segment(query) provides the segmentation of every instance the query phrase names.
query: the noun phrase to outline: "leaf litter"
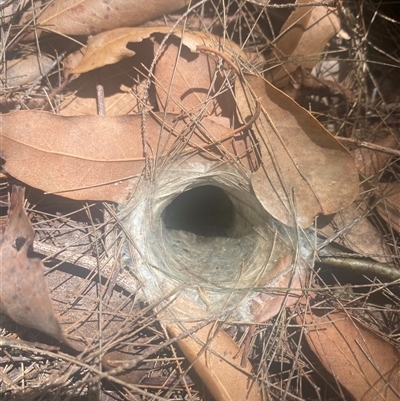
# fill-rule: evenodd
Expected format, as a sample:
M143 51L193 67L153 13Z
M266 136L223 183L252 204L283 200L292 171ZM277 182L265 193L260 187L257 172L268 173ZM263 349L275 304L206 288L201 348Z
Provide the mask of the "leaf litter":
M255 128L259 136L260 149L263 166L251 177L253 189L261 203L274 217L288 225L298 224L304 228L310 226L315 216L319 213L327 215L337 212L352 203L358 191L358 176L352 158L346 149L308 113L289 98L262 78L250 75L245 78L250 88L242 89L240 85L236 85L236 96L239 112L244 120L248 117L249 103L258 98L262 106L262 114ZM347 178L346 182L337 179L345 174ZM272 193L277 202L270 202ZM292 215L294 209L298 216Z
M67 339L55 314L47 283L44 274L44 267L40 259L28 257L28 253L33 244L34 232L24 208L24 188L14 186L10 198L9 215L7 224L1 227L1 267L0 312L6 314L18 323L43 332L74 348L80 349L79 345Z
M172 0L168 2L160 1L154 1L150 3L140 0L131 1L127 0L120 0L112 2L93 0L56 0L47 5L38 17L37 22L42 29L66 35L90 35L120 27L138 25L184 7L188 4L188 0Z
M298 323L307 325L306 339L313 352L317 355L325 368L332 376L332 380L337 380L351 395L356 400L372 399L377 397L383 400L397 400L400 394L399 369L399 362L400 354L398 350L366 327L351 318L344 313L334 313L319 317L309 313L297 318Z
M252 349L250 356L253 362L261 374L265 374L267 371L269 372L273 371L274 362L274 358L276 358L276 354L277 350L281 350L282 356L282 361L297 361L300 355L291 354L291 346L294 351L300 344L296 344L295 339L287 338L285 335L285 330L279 330L279 325L285 327L289 322L289 320L285 320L285 315L280 315L277 319L272 321L272 323L268 323L264 326L259 326L256 331L253 337L252 341L256 340L255 345ZM332 302L330 305L329 301L334 302L335 300L346 299L344 305L348 305L349 310L359 302L360 308L365 308L365 303L363 303L363 299L367 299L368 298L353 292L348 293L344 291L339 295L335 294L327 298L323 298L323 293L327 294L326 290L331 294L331 289L338 285L338 281L331 282L328 285L325 281L328 279L326 273L324 277L316 276L315 280L320 286L318 291L320 291L318 297L322 297L325 303L326 301L325 307L332 309ZM395 329L392 333L388 333L384 331L382 323L380 323L380 318L377 317L380 312L379 307L375 306L372 304L367 304L371 314L374 313L374 317L376 326L380 325L374 329L380 331L381 335L389 336L392 340L392 341L396 339L396 333ZM279 377L283 378L286 372L282 372L280 377L278 374L277 376L271 375L269 381L269 385L272 386L270 390L268 390L269 396L278 397L278 399L282 399L276 394L284 394L280 391L283 391L283 384L279 381ZM387 292L384 288L386 287L378 283L372 284L370 283L371 288L375 288L374 293L382 291L386 298L387 302L394 305L398 304L398 298L396 302L396 294L392 294L390 290L390 285ZM288 369L288 374L291 375L299 373L302 378L303 382L309 380L305 378L309 377L305 372L300 369L296 371L293 367ZM96 311L97 306L103 304L102 301L95 297L93 297L91 306L86 309L89 311ZM351 130L351 124L346 122L342 127L346 129L340 128L334 131L347 137L347 133L345 130ZM94 277L96 274L96 269L97 263L96 258L89 257L92 269L92 274L86 277ZM241 337L243 334L239 325L239 328L236 334L230 330L230 335L234 337L238 343L241 343ZM116 277L111 272L113 270L105 270L105 277L109 277L108 285L112 287L113 277ZM391 242L395 244L395 238L389 235L384 233L382 238L385 238L385 243ZM163 342L164 335L158 331L160 329L155 327L155 335L159 341ZM159 393L162 396L167 398L172 394L167 392L172 390L163 389L161 385L161 389ZM157 370L154 366L147 370L146 375L153 375L157 376ZM126 389L128 388L134 392L139 391L135 385L129 384L129 378L127 383L125 383ZM84 288L87 286L81 285L81 292L80 299L83 300L87 298ZM382 171L387 171L388 167L386 166L394 166L396 162L392 157L391 161L386 164ZM97 247L96 250L101 252L103 251L102 244L99 249L97 241L93 241L93 246ZM331 127L336 123L331 121L324 121L327 127L331 130ZM292 382L290 390L294 394L301 394L295 392L296 385ZM66 297L61 288L59 300L63 303L62 299ZM83 338L90 339L91 337L88 332L83 331ZM158 108L163 103L157 104L157 102L152 101L152 107ZM257 38L250 35L249 34L248 38L255 41L251 44L257 43ZM229 136L229 132L232 132L232 128L230 131L228 128L222 136L222 137ZM89 359L84 359L87 364L86 366L92 366L90 357ZM335 309L343 308L343 304L334 304ZM385 315L390 316L396 316L396 312L394 309L394 312L389 312ZM184 112L191 107L185 105L180 109ZM91 373L97 377L98 377L99 373L95 371L92 367ZM216 139L208 138L205 140L209 143L213 143ZM92 327L92 332L96 332L98 329L95 323ZM240 127L243 121L236 122L236 126L233 128ZM142 327L146 326L146 322L145 324L143 320L137 327ZM265 359L265 353L271 355L271 359ZM382 154L372 151L373 157ZM177 372L182 371L182 367L176 366ZM41 181L39 172L36 172L38 181ZM149 318L149 321L155 322L155 316ZM376 196L381 197L383 193L378 191ZM76 292L72 289L77 287L71 285L72 294ZM338 232L337 227L332 234L333 236ZM373 176L378 178L378 174L373 171ZM258 15L262 18L264 17L263 11ZM391 253L394 248L389 245L389 249ZM81 383L85 383L87 377L82 379ZM369 137L367 140L374 141L373 137ZM60 287L60 285L55 283L54 288ZM174 94L175 99L180 95L177 91L177 95ZM68 186L67 188L76 188L75 183L74 186ZM257 164L253 169L253 171L257 171ZM138 132L141 132L141 125L139 125ZM81 320L82 326L86 326L83 323L85 319ZM341 282L339 282L339 288L346 288L341 286ZM69 306L64 308L64 312L68 310ZM331 105L331 109L335 109L335 105ZM356 113L361 111L355 107ZM142 153L141 155L142 159L146 156ZM336 276L338 274L334 273L330 277ZM175 352L171 347L170 352L174 353ZM192 145L188 145L190 149L193 149ZM365 193L367 194L373 191L369 190ZM83 284L89 279L86 279L81 283ZM353 301L346 301L349 297ZM77 326L81 325L78 318L78 322ZM357 291L356 286L355 286L353 291ZM368 207L371 209L370 203L368 203ZM6 162L9 163L10 159L9 161L6 157ZM190 393L192 390L185 389ZM54 250L55 252L58 248L56 246ZM137 376L133 381L138 380ZM253 148L253 151L257 150L257 148ZM318 393L317 388L314 393ZM246 7L243 11L247 12ZM270 10L275 12L277 11L272 9ZM119 88L118 82L116 87ZM43 174L44 178L47 174ZM110 295L110 293L106 291L107 294ZM76 295L72 295L73 299ZM139 340L136 344L140 344ZM251 16L251 13L246 14ZM336 108L335 112L339 110ZM78 265L79 267L79 261L77 261ZM122 332L125 330L121 328ZM363 88L359 89L363 91ZM162 152L158 154L162 155ZM34 159L33 155L32 157L33 161ZM26 181L23 178L22 181ZM56 259L57 261L57 257L55 253ZM303 359L307 361L307 358ZM141 149L139 145L139 150ZM112 258L111 260L116 260ZM376 341L379 343L379 340ZM165 83L163 86L165 87ZM84 144L81 146L85 146ZM336 278L333 280L337 280ZM263 351L263 347L265 347ZM298 9L301 10L301 8ZM204 11L207 12L207 10ZM278 30L279 33L279 27ZM218 87L217 90L218 93ZM94 98L94 96L91 97ZM37 165L40 166L40 164ZM91 189L88 190L91 191ZM390 239L393 238L393 240ZM350 280L350 278L347 279Z
M269 63L277 65L270 68L267 72L267 79L279 88L283 88L287 86L293 73L300 67L310 72L319 59L319 55L322 53L330 39L338 33L340 29L340 21L337 12L334 8L313 6L295 8L282 27L278 36L272 47L273 56L269 58ZM296 4L307 3L307 1L302 0L298 0ZM317 35L318 40L314 40Z

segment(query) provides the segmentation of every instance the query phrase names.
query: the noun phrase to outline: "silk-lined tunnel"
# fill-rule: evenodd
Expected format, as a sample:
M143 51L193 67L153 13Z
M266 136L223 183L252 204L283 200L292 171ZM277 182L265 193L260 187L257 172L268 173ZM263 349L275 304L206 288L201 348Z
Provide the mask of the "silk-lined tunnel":
M230 319L254 320L252 309L253 301L260 292L260 288L275 280L282 272L274 273L274 266L280 257L294 252L295 243L291 238L293 230L289 227L283 228L267 213L253 192L247 175L234 168L212 168L213 163L195 164L187 165L184 176L180 168L167 170L165 174L159 175L152 186L142 186L146 193L131 211L129 224L133 241L130 248L136 275L140 281L147 300L157 303L163 297L168 297L170 293L176 298L171 309L176 317L183 320L205 318L211 314L230 313Z
M172 229L186 231L198 235L208 237L227 237L230 229L234 225L235 211L234 206L227 193L220 188L212 185L204 185L186 191L173 200L165 209L162 215L165 225L168 230Z

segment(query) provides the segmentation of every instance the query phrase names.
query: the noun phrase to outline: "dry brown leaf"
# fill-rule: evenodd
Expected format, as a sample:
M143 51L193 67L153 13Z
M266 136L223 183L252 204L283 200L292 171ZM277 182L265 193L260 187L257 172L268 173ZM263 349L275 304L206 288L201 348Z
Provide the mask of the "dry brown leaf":
M400 354L397 349L369 329L363 326L343 313L334 313L323 317L318 317L308 314L297 319L298 324L306 324L305 337L313 352L317 355L327 371L353 396L355 401L377 400L388 401L397 401L400 397Z
M40 28L66 35L91 35L108 30L114 29L119 27L139 25L145 22L173 11L182 8L188 4L189 0L171 0L167 1L159 0L154 0L150 2L145 0L107 0L103 1L97 0L55 0L49 4L42 14L38 17L37 22Z
M111 118L103 118L96 116L86 116L64 117L44 112L29 111L3 115L1 127L2 131L2 155L6 161L5 170L29 185L43 190L78 199L104 199L124 202L134 187L133 183L135 175L140 175L143 165L140 134L134 135L140 132L140 117L126 116Z
M391 259L384 255L390 255L390 251L387 246L382 235L368 219L367 216L368 206L364 200L358 197L352 204L335 215L332 222L319 231L329 238L335 235L344 229L343 233L334 241L354 251L363 255L368 256L377 261L382 263L391 262ZM352 228L346 229L349 225Z
M91 116L81 116L65 117L46 112L28 111L20 111L1 116L0 152L6 163L4 167L8 173L27 184L45 191L76 199L107 200L122 203L127 201L135 188L144 167L140 115L133 115L109 117ZM173 115L162 113L162 120L154 114L148 116L146 122L147 141L153 156L167 155L179 135L188 135L191 122ZM212 143L219 138L229 136L230 129L205 118L201 123L201 127L193 133L187 147L188 151L199 152L199 147ZM236 160L240 160L245 166L250 160L250 155L246 145L247 137L225 142L222 153L219 149L220 145L208 146L203 156L212 160L219 160L225 152L229 152Z
M319 60L322 52L331 38L339 32L340 28L340 22L336 9L324 6L311 6L307 7L299 7L294 10L281 29L280 34L274 46L270 61L278 65L267 72L266 78L279 88L284 88L289 82L291 73L295 71L299 66L306 70L310 71ZM297 4L309 2L307 0L296 0Z
M251 116L256 99L261 103L262 109L260 117L253 126L258 141L263 165L251 176L251 183L257 197L267 211L280 221L288 225L300 224L301 227L309 227L317 213L332 214L351 204L358 192L358 174L350 154L314 117L285 94L260 77L249 74L245 76L249 87L245 88L237 82L235 89L238 109L243 121Z
M84 56L80 63L70 72L73 74L81 74L107 65L114 64L125 58L135 56L136 52L127 48L128 43L134 43L141 42L156 33L168 33L172 30L169 26L155 27L149 27L121 28L101 33L93 37L89 38L86 51ZM153 49L148 50L152 52Z
M222 49L228 54L238 55L245 57L237 45L227 39L222 43L221 38L201 32L193 31L182 31L180 27L171 32L170 26L153 27L122 28L99 34L89 40L86 54L79 64L73 69L67 68L71 74L79 74L90 71L108 64L113 64L125 58L135 56L137 48L127 47L128 43L137 43L157 34L169 34L173 35L167 41L165 46L161 51L159 41L147 42L148 46L144 49L137 56L160 53L155 72L155 80L158 105L161 110L173 113L180 113L183 108L194 114L204 107L204 102L209 101L206 110L208 114L218 115L222 113L231 116L233 112L233 101L231 93L227 91L216 98L212 98L222 85L223 78L218 74L216 83L214 79L217 64L214 58L206 54L197 52L197 45L206 45L213 48ZM220 110L223 104L223 111Z
M53 62L51 58L45 55L40 55L30 54L25 57L11 60L7 62L6 69L0 75L0 80L8 87L16 87L34 82L46 69L50 67Z
M4 313L20 324L43 332L77 349L81 348L78 343L73 343L66 339L59 322L55 314L47 283L44 274L44 266L40 259L34 258L29 258L27 254L33 243L34 231L24 208L24 200L25 188L14 186L11 194L9 210L9 217L7 226L1 226L0 251L1 258L0 271L1 280L0 301L0 312Z
M384 255L390 255L390 251L387 246L381 234L368 218L368 213L369 207L365 200L360 196L350 206L336 214L332 222L328 225L322 228L321 232L328 237L330 237L343 230L343 234L334 241L358 253L369 256L375 260L382 263L392 262L392 260ZM386 166L392 156L388 154L361 147L351 152L355 161L356 166L360 174L365 178L364 185L365 190L369 192L378 184L380 173ZM375 144L390 148L395 148L397 144L396 138L385 130L381 130L375 133L373 140ZM380 204L381 208L385 204L381 202ZM381 197L383 193L376 193ZM346 229L349 225L352 228ZM353 223L357 220L356 224Z
M377 210L379 214L389 225L391 227L398 232L400 232L400 182L393 182L395 183L381 184L380 186L382 190L382 198L381 202L377 204Z
M217 48L221 47L223 42L226 51L244 56L239 47L232 42L228 41L222 42L222 39L216 36L202 32L194 32L182 31L181 27L173 29L167 26L149 26L147 27L125 28L116 29L99 34L89 39L86 52L84 57L80 64L71 72L74 74L80 74L106 65L113 64L125 58L135 55L134 51L127 48L127 43L137 43L158 33L165 34L170 34L182 38L182 43L193 52L197 52L196 46L200 44Z
M158 107L162 110L172 113L179 113L183 110L195 114L202 112L211 115L219 115L232 116L234 111L234 100L231 92L218 93L223 83L223 77L217 73L217 63L215 58L203 53L195 54L185 46L180 46L180 40L175 38L169 38L166 43L157 62L155 73L155 85ZM199 36L199 32L184 32L183 41L185 45L190 38L193 43L194 47L207 43L211 46L216 46L217 42L210 37L208 38L203 35ZM155 53L160 50L160 46L155 40ZM235 44L231 42L230 47Z
M216 401L258 401L262 399L259 388L252 378L251 366L249 360L244 368L240 367L242 351L236 344L225 332L221 331L214 333L214 324L210 324L195 332L192 336L177 341L178 345L190 363L193 363L194 368ZM169 332L175 337L183 333L182 328L174 323L167 326Z

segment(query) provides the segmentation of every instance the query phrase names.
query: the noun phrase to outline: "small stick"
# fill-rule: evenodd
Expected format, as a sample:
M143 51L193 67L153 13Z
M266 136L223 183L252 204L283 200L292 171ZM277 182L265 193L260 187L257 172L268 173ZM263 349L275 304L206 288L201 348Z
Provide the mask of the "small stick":
M349 138L340 137L336 136L335 138L341 142L350 143L355 145L384 153L392 155L398 157L400 157L400 150L388 148L368 142L361 140Z
M105 97L104 92L104 88L102 84L101 77L101 76L97 71L96 76L96 82L97 80L96 89L96 96L97 114L100 116L106 116Z
M353 271L357 273L369 276L375 276L381 279L381 281L395 281L400 280L400 270L390 264L380 263L374 260L365 260L356 258L344 257L327 257L323 255L319 255L321 264L336 268L340 268L349 271Z
M111 266L111 274L108 278L108 288L105 293L105 299L111 299L113 289L117 282L117 278L120 272L117 259L115 254L114 245L117 239L117 235L114 226L113 217L110 213L111 206L104 202L103 205L103 218L105 225L103 229L104 231L103 246L108 258L108 265ZM97 114L102 117L106 117L106 112L104 88L99 77L98 78L99 83L96 86L96 92Z
M248 0L248 2L256 5L264 7L281 9L294 8L306 7L317 6L336 7L338 2L336 1L338 0L324 1L300 3L280 4L266 4L265 1L255 0Z
M197 45L197 50L201 52L208 53L212 53L220 57L230 65L235 71L238 76L240 76L241 72L237 65L231 60L227 57L227 55L218 50L215 49L208 46L202 45Z
M97 84L96 87L96 96L97 110L97 114L100 116L106 116L105 100L104 89L103 85L99 84Z

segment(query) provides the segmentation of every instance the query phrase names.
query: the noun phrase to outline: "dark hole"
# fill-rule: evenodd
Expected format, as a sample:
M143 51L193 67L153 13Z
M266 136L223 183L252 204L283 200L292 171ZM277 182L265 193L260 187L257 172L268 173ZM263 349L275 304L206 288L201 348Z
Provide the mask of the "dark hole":
M210 185L206 185L191 189L180 195L169 204L164 211L162 216L166 228L185 231L207 237L214 237L219 236L228 237L228 228L232 227L234 218L234 206L225 191L218 187Z
M18 252L23 247L26 242L27 239L23 237L16 237L13 246Z

